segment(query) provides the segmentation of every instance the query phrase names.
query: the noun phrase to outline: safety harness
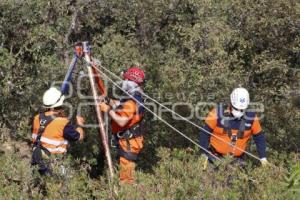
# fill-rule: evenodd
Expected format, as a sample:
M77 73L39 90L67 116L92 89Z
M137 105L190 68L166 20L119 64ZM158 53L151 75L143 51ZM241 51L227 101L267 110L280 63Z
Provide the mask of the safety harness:
M118 158L119 157L123 157L127 159L127 160L136 161L138 156L139 155L131 151L131 149L130 140L140 136L143 135L144 130L143 129L143 119L141 120L128 129L124 131L118 132L118 133L114 135L115 145L117 149ZM139 102L138 104L137 102L138 108L138 113L136 114L143 116L144 114L144 110L143 106L140 105L140 103L143 103L143 99L141 98L140 94L135 94L134 96ZM119 140L120 140L125 138L127 146L126 147L126 151L123 150L119 144ZM122 108L123 104L130 99L122 99L121 102L120 106L117 108Z
M231 144L235 145L237 139L243 139L244 136L245 126L246 121L244 116L240 119L240 123L237 135L233 135L232 132L232 128L230 126L230 120L234 119L230 116L230 112L226 111L224 108L224 107L227 108L226 104L225 106L220 108L222 110L223 114L224 115L218 115L221 116L221 122L223 122L224 130L225 135L227 133L228 136L231 140Z
M45 174L46 172L50 172L50 170L46 163L44 162L43 157L43 152L49 157L51 154L48 149L42 146L41 142L41 138L46 128L55 118L53 115L47 116L43 113L40 113L39 116L39 128L37 136L35 141L33 145L32 161L31 162L32 165L38 165L39 167L39 171L41 174Z
M123 132L120 132L116 134L117 146L117 150L118 156L121 156L127 159L128 160L136 161L138 156L139 155L131 151L131 147L129 139L130 140L136 138L142 135L143 135L142 126L139 121L139 123L135 125L129 129ZM124 151L120 146L118 141L125 138L127 146L126 147L126 151Z
M232 130L230 126L229 119L225 119L224 122L224 130L227 134L230 139L231 137L231 143L234 144L236 143L237 139L243 139L244 135L245 127L245 120L243 117L240 122L240 124L237 135L232 135Z

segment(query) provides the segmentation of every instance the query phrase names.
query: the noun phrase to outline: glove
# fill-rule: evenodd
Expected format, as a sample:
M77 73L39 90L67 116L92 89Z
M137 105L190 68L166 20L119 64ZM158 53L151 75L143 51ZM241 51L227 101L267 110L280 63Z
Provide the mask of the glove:
M110 106L106 104L103 102L99 104L99 105L101 111L106 113L110 110Z
M269 165L269 163L266 158L261 158L260 161L262 166L265 167Z
M209 155L204 154L200 157L202 157L201 160L203 164L202 167L203 171L207 170L208 165L210 164L214 164L215 158L213 158L213 157Z
M206 171L208 166L208 161L209 163L208 158L209 157L204 156L203 169L203 171Z

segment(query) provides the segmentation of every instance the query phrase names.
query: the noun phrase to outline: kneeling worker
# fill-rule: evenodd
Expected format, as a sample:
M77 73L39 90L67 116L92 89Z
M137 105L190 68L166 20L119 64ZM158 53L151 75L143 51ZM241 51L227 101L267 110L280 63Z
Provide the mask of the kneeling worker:
M233 90L230 96L231 104L226 106L221 104L211 110L206 119L204 127L203 128L207 131L201 130L200 135L200 145L213 154L219 157L227 155L232 155L238 159L242 159L249 140L252 136L255 141L259 157L262 165L266 165L268 163L266 157L266 145L265 138L258 117L255 112L247 110L250 100L248 91L244 88L239 87ZM206 153L209 161L213 163L214 158L210 155ZM212 133L210 135L206 132Z

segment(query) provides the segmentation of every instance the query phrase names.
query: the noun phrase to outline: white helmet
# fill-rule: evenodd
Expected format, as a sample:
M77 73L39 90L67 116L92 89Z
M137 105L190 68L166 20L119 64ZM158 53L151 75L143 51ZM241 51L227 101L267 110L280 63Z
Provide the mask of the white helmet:
M232 106L237 109L239 109L243 110L248 108L250 101L249 94L247 90L245 88L239 87L240 88L235 88L232 92L230 96Z
M65 97L66 96L62 95L61 91L54 87L52 87L46 91L43 96L43 103L45 108L53 108L58 107L63 105L63 100L64 102Z

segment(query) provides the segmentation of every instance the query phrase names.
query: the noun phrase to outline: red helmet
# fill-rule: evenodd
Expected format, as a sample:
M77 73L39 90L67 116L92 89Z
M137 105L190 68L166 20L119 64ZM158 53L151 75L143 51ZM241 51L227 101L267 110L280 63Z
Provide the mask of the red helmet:
M123 78L126 79L136 82L137 84L141 84L143 83L145 78L145 74L143 70L137 67L132 67L128 69L128 70L123 73Z

